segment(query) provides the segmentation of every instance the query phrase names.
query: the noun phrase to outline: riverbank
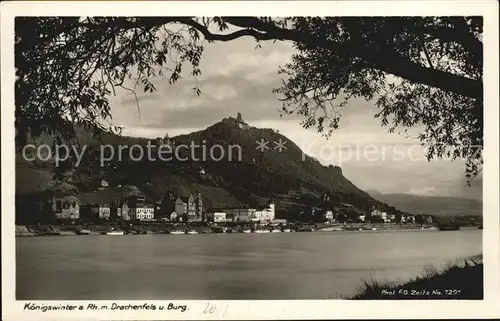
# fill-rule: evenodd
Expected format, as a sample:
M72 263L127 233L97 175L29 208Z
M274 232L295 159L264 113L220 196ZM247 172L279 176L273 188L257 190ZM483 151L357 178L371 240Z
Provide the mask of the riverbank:
M209 225L201 223L181 224L150 222L130 224L120 223L105 222L101 224L58 224L16 225L15 232L15 237L36 236L65 236L88 235L100 235L113 230L123 231L123 234L133 235L152 234L178 234L183 231L187 233L189 231L193 234L236 233L273 232L317 232L321 233L344 232L386 232L391 231L395 232L408 231L438 231L436 227L431 225L401 224L350 224L346 225L334 224L318 224L314 225L308 224L291 224L276 226L251 226L250 224L230 225ZM466 229L473 228L478 229L478 227L463 228Z
M483 267L482 256L480 255L450 265L444 269L439 271L433 268L426 269L422 275L412 279L404 284L397 284L389 282L380 282L376 280L365 281L361 290L351 299L362 300L385 300L434 299L450 299L483 300Z

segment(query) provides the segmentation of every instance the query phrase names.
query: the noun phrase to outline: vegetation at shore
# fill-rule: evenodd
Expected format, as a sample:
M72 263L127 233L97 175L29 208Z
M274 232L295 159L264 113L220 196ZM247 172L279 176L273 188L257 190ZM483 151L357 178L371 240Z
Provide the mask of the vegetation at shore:
M429 268L425 269L424 274L413 279L403 284L398 284L394 282L381 282L373 279L365 282L361 289L350 299L365 300L397 300L420 299L455 299L478 300L483 299L483 264L480 260L473 258L460 263L451 264L443 270L438 270L434 268Z

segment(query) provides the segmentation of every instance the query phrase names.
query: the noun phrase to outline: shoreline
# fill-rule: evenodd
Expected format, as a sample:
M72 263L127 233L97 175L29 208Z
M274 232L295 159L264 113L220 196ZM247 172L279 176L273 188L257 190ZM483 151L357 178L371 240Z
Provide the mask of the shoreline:
M253 232L249 233L243 233L243 228L239 227L233 228L232 232L217 232L213 227L196 225L183 225L179 226L173 225L131 225L124 227L114 228L111 224L83 226L85 225L55 225L16 225L15 232L15 237L34 237L57 236L76 236L103 235L112 230L119 231L123 231L123 235L159 235L171 234L172 231L183 231L187 234L187 231L197 231L192 234L262 234ZM361 227L343 226L337 225L335 230L323 230L319 229L303 230L301 225L289 231L295 233L317 233L321 234L344 233L365 233L400 232L436 232L440 230L433 226L420 227L418 226L376 226L376 230L366 229L361 229ZM479 227L465 227L458 230L480 230ZM82 230L88 230L83 234L78 232ZM271 227L265 227L264 230L271 230ZM282 233L290 233L288 232L283 232L281 228L277 228ZM269 232L264 234L277 234Z

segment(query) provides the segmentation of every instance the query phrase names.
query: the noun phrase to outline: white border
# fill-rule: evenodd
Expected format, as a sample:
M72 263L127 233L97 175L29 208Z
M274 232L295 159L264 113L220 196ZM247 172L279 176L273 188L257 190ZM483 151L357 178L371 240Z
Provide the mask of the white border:
M498 3L494 1L472 1L394 1L336 2L326 1L266 2L256 1L240 2L236 1L224 2L188 1L169 2L110 1L106 2L81 1L55 2L1 2L1 71L2 169L2 292L3 319L8 321L30 319L42 320L95 319L145 320L152 319L267 319L376 318L483 318L500 316L500 246L499 193L498 121L499 117L498 48ZM211 16L224 15L289 16L295 15L378 16L400 15L405 16L458 15L482 15L484 19L484 33L485 141L483 192L484 227L483 234L483 251L485 271L485 299L481 301L343 301L336 300L252 301L180 301L175 303L189 305L189 310L185 312L101 312L23 312L24 301L15 301L15 276L14 199L14 107L14 70L13 41L15 16L70 15L76 16L131 15L154 16L162 13L166 15ZM202 314L207 303L215 304L219 309L213 314ZM91 302L67 301L85 305ZM58 302L33 301L46 304ZM162 301L147 301L151 303L166 303ZM132 301L142 305L145 301ZM95 301L102 303L111 301Z

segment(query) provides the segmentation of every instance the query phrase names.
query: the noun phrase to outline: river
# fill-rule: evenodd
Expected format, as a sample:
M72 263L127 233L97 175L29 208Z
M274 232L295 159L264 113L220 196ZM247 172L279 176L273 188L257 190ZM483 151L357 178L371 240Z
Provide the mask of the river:
M21 300L118 300L147 299L167 300L174 299L330 299L350 296L358 290L364 280L375 278L380 280L405 281L412 277L422 274L424 268L431 266L438 268L444 267L448 262L482 253L482 231L478 230L441 232L433 231L382 232L376 231L346 232L244 234L169 235L81 236L27 237L16 238L16 299Z

